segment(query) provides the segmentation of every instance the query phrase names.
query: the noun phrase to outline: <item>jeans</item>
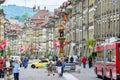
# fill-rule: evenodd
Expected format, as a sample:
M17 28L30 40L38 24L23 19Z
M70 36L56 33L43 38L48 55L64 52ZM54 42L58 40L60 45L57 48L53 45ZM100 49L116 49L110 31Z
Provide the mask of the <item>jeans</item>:
M4 77L4 73L2 69L0 69L0 78L3 78Z
M63 76L64 68L63 70L63 66L61 69L61 73L60 76Z
M19 73L14 73L14 80L19 80Z
M83 68L86 68L86 63L83 63Z

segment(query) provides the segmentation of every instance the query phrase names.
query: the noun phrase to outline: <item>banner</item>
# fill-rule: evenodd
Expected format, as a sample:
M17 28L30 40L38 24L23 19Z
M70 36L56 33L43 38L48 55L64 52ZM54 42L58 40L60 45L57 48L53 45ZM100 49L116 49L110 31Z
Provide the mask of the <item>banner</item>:
M0 40L0 49L5 48L6 48L6 40Z
M59 40L54 40L54 45L55 47L59 47L60 49L60 44Z

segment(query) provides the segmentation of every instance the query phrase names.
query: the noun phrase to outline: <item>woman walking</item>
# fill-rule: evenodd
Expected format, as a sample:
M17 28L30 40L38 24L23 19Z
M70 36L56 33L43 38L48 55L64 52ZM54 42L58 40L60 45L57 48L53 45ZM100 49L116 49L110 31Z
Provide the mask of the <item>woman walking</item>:
M62 72L62 65L63 67L61 59L59 58L56 64L57 68L57 70L59 77L62 77L63 73Z
M3 61L3 66L4 76L4 80L10 80L10 73L13 67L11 62L10 61L8 56L6 56L5 59L4 63Z
M55 75L52 69L52 67L53 63L51 59L50 59L47 65L48 76L50 76L50 73L54 74L52 75L54 76Z
M16 58L14 63L13 64L14 68L13 68L14 80L19 80L19 76L20 64L18 59Z

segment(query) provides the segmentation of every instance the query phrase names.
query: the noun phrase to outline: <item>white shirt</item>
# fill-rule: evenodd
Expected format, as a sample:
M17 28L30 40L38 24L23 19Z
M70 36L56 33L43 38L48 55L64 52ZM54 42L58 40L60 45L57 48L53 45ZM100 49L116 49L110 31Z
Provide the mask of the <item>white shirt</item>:
M10 67L10 62L8 61L6 61L6 67Z

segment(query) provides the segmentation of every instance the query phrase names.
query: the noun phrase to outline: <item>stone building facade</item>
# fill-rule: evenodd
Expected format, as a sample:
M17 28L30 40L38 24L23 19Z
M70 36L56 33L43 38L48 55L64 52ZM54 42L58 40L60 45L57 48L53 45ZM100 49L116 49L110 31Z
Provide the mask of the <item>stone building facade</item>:
M97 44L99 44L106 39L107 39L111 37L120 37L120 19L119 21L120 15L120 1L118 0L96 0L95 3L95 15L94 17L95 21L95 25L94 29L96 30L94 32L95 36L94 34L95 39L97 42Z

